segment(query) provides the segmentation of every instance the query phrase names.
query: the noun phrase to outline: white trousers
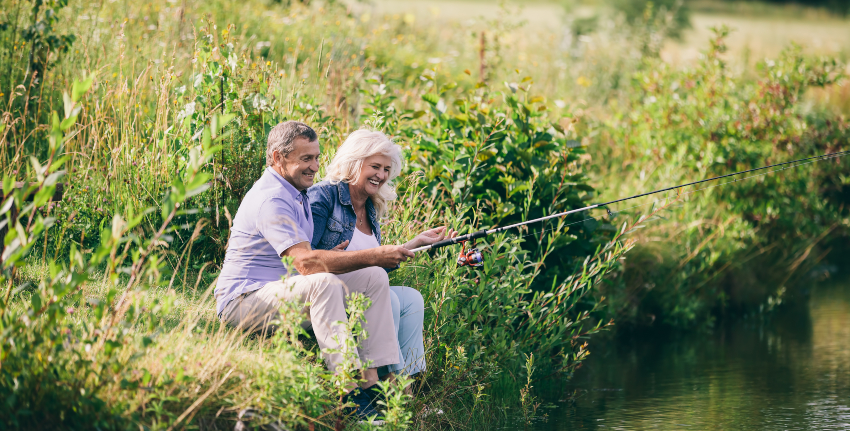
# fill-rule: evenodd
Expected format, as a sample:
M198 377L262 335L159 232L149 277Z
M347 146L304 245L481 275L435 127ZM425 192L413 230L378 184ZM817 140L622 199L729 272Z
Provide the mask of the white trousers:
M269 322L279 318L280 301L297 301L304 305L303 312L306 320L302 324L309 323L313 329L323 356L330 370L334 371L343 359L342 353L327 353L328 349L342 350L345 340L350 336L338 322L347 322L345 307L348 293L361 292L373 302L364 314L367 337L359 340L357 353L361 362L372 368L401 363L399 346L393 318L389 281L386 271L377 267L369 267L348 273L335 275L328 273L292 276L282 281L269 282L258 290L244 294L228 303L222 314L222 321L249 331L260 331L269 327Z

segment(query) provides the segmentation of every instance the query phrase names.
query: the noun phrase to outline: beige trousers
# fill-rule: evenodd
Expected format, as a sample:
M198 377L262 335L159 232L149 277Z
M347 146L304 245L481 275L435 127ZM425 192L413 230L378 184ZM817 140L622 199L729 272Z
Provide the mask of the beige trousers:
M383 268L369 267L360 270L338 275L323 273L293 276L281 281L269 282L258 290L244 294L228 303L222 314L222 320L231 325L250 331L271 330L269 323L278 318L281 301L297 301L304 304L305 326L312 325L318 343L329 369L333 372L343 359L342 353L327 353L328 348L343 351L344 342L350 335L339 322L347 322L346 299L350 292L359 292L371 299L372 304L364 314L364 325L368 337L359 340L357 355L362 363L372 368L399 363L399 349L393 319L388 275Z

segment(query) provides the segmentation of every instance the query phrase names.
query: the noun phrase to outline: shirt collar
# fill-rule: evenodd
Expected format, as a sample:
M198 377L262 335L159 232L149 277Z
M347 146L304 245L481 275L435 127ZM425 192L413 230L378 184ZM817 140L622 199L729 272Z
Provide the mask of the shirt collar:
M280 182L284 189L290 194L293 199L297 199L301 200L302 196L306 196L306 191L299 192L296 188L277 172L273 169L271 167L267 167L265 172L271 175Z

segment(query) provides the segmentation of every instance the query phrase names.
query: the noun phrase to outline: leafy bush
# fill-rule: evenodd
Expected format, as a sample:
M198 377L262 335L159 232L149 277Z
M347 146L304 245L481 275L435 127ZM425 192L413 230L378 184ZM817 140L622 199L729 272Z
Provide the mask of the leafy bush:
M454 265L457 249L444 249L391 273L391 283L410 286L422 292L428 310L425 321L428 370L423 383L432 389L427 395L416 400L417 404L444 408L462 404L477 405L479 397L498 379L499 374L523 364L525 355L532 353L551 371L572 375L589 353L585 339L613 323L597 321L594 314L601 303L592 300L592 295L607 274L618 267L618 262L634 243L623 237L640 227L641 219L629 224L624 224L612 241L596 250L582 262L578 271L568 277L558 279L545 289L536 292L531 287L544 271L543 263L556 248L558 230L547 234L547 246L536 260L521 247L526 241L511 235L501 234L489 239L482 249L485 260L482 268L474 269ZM399 241L419 231L422 220L434 220L434 214L443 209L437 199L424 197L412 183L391 212L397 215L388 221L386 235L389 241ZM463 225L464 216L462 211L447 213L445 222ZM454 418L466 424L472 417ZM423 180L413 176L412 181Z
M5 248L0 259L0 282L5 290L0 308L0 359L0 394L6 405L2 419L3 426L27 428L55 428L114 427L132 395L113 403L105 393L110 386L120 391L137 392L143 387L154 391L158 384L172 384L172 379L153 379L147 370L140 374L132 365L154 341L159 317L168 312L175 299L174 292L157 296L154 289L160 285L165 263L155 251L173 228L169 223L187 198L203 192L210 176L200 171L216 150L207 131L202 148L192 149L186 177L175 181L161 208L162 226L152 235L139 235L144 214L130 212L123 217L116 214L110 227L101 232L99 245L88 254L72 246L67 260L50 263L48 273L35 284L16 282L16 272L26 265L26 257L57 220L53 217L45 217L40 210L53 195L67 159L63 149L82 108L77 104L93 80L74 83L72 96L66 95L65 115L62 122L54 111L49 151L53 156L43 165L32 158L32 168L39 184L15 190L13 178L3 176L3 224L10 227L4 239ZM102 269L106 275L106 290L102 297L90 297L86 288ZM30 196L33 203L24 205Z
M626 166L612 187L621 193L640 192L780 162L836 152L848 138L848 126L842 118L823 119L823 114L803 111L801 104L807 89L834 84L843 77L843 66L834 59L803 56L798 48L789 48L778 59L762 62L754 79L732 75L723 59L725 29L718 29L710 51L696 67L678 70L650 58L634 77L633 87L637 89L605 128L609 142L622 142L621 146L605 145L604 158L611 161L609 166ZM690 195L695 188L685 190L691 203L675 215L671 227L660 227L645 235L661 235L672 245L639 249L625 275L626 293L618 300L619 315L647 323L656 320L663 324L688 327L699 322L710 322L713 311L728 308L754 309L763 305L768 297L778 298L786 289L788 280L827 232L843 237L848 227L841 221L848 215L848 182L844 180L850 161L846 158L809 164L775 173L759 172L749 180L744 176L698 186L707 190ZM640 189L625 186L629 184L643 184Z
M429 110L403 112L385 103L372 108L374 112L384 109L398 117L389 122L408 144L408 171L423 175L414 186L445 207L470 211L455 224L462 227L473 220L479 229L511 224L588 205L596 195L585 173L586 156L579 137L572 128L574 120L568 120L563 124L549 119L544 97L531 95L532 80L529 76L520 83L506 83L507 92L493 91L484 83L456 95L449 94L457 85L448 83L438 91L421 95ZM615 230L610 224L600 224L592 219L581 223L588 215L577 213L556 222L541 223L517 230L510 235L533 236L520 247L532 252L528 257L533 261L545 256L546 273L536 277L535 284L548 289L555 280L571 274L577 263L593 253L606 236L599 233ZM563 228L553 235L546 234L556 228ZM481 215L473 219L468 216L477 212Z

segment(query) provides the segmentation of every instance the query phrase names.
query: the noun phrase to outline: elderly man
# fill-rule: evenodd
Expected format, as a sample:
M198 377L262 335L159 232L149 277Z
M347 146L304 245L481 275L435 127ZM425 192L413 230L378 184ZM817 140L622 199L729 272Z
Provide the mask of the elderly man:
M343 343L350 335L338 322L347 322L345 304L347 292L361 292L372 300L372 305L365 313L367 337L359 340L358 356L363 363L369 362L371 368L364 371L363 391L353 390L346 397L357 405L357 413L362 419L378 413L370 404L376 395L374 385L378 380L377 367L399 363L398 348L391 308L388 276L381 268L391 268L412 257L413 253L401 246L388 245L366 250L345 252L311 249L313 223L310 205L305 190L312 185L319 166L320 145L315 131L303 123L288 121L275 126L269 133L266 156L267 168L242 201L234 219L224 263L215 291L219 318L231 325L249 330L261 330L277 317L281 301L296 301L304 304L305 315L314 331L323 356L330 370L334 371L342 359L341 353L329 353L329 349L341 350ZM285 256L292 257L296 273L288 274L280 259Z

